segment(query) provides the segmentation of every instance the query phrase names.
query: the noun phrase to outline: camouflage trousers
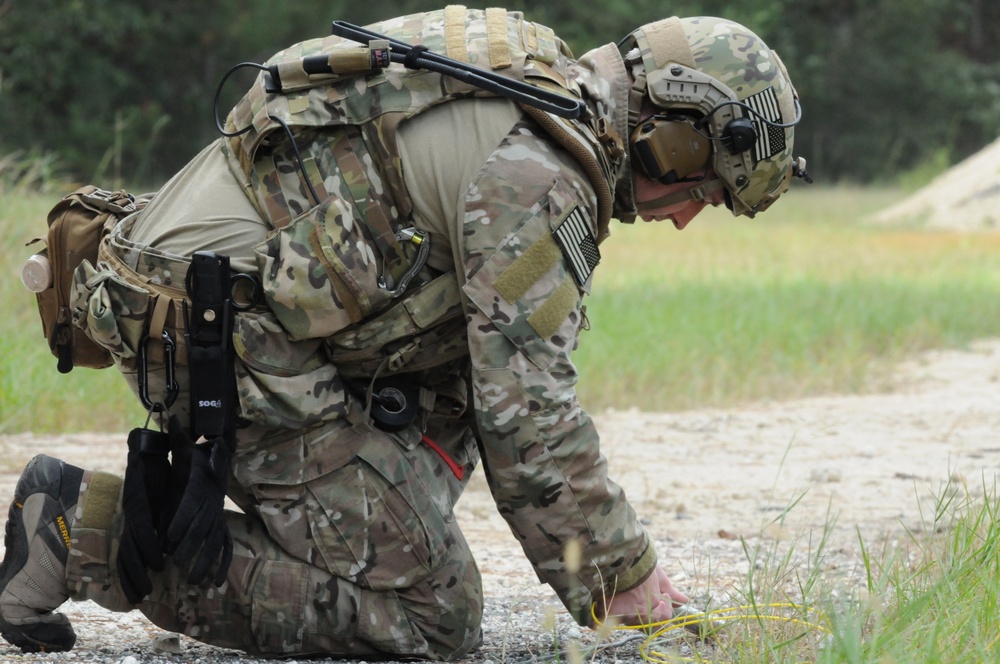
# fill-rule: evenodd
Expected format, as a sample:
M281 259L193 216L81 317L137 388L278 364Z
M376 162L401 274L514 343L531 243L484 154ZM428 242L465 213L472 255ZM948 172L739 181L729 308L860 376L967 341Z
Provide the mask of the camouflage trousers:
M424 443L416 429L390 435L374 430L361 432L341 420L305 431L254 438L243 435L232 467L229 496L244 512L227 512L226 521L234 541L234 557L223 587L186 585L185 573L168 564L165 572L151 576L155 590L136 608L128 604L120 587L115 563L122 526L121 501L110 532L75 529L67 575L73 599L90 599L115 612L137 608L158 626L218 646L275 657L307 654L408 656L432 659L455 659L480 645L483 601L480 573L454 517L453 504L465 484L437 453ZM465 449L471 430L455 421L430 422L426 433L444 449ZM477 459L459 458L466 482ZM86 478L79 503L85 506Z

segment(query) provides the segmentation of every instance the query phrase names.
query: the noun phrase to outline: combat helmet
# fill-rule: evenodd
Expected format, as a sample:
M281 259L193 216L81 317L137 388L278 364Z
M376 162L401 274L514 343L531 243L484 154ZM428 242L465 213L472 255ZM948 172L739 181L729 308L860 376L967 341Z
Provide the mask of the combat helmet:
M792 157L794 126L802 117L797 95L781 59L756 34L738 23L715 17L668 18L639 27L619 43L619 49L637 74L630 101L630 135L634 158L649 177L664 183L678 182L711 163L726 192L726 203L734 215L752 216L770 206L788 187L792 176L806 177L804 160ZM656 110L653 116L638 123L643 99L651 101ZM694 188L688 199L705 195Z

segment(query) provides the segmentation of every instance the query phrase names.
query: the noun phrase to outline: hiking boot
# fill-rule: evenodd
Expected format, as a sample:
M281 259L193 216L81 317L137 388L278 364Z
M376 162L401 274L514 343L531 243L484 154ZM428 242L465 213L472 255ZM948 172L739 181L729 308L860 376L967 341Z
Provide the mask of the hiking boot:
M29 462L17 483L5 530L5 556L0 567L0 632L5 640L26 652L50 652L71 650L77 636L65 615L52 612L69 598L65 572L70 543L70 531L80 490L83 470L51 457L39 454Z

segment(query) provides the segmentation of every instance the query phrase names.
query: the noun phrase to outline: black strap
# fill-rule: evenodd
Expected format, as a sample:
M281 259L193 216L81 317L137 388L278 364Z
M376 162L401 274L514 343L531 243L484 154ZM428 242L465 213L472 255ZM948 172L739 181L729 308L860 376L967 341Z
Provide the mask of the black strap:
M406 68L412 69L416 69L420 68L420 55L430 50L427 47L422 45L417 45L412 47L403 59L403 63Z

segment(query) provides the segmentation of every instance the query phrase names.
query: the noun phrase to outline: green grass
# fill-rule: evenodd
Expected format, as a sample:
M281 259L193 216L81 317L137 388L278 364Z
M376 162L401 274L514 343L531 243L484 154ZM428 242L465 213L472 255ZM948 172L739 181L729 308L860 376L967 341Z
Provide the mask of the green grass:
M578 648L583 657L565 657L572 664L592 661L595 654L632 641L645 660L653 663L712 662L739 664L800 664L807 661L828 664L867 664L910 663L971 664L1000 661L1000 520L1000 500L992 477L981 487L949 485L935 496L933 514L924 514L919 526L901 535L872 542L858 537L859 562L856 568L842 564L843 548L830 540L837 517L829 513L822 528L803 531L788 538L750 537L741 540L748 572L734 587L705 588L712 604L705 607L708 637L700 640L682 628L687 624L706 625L705 618L683 616L645 630L640 637L634 627L621 631L605 626ZM764 526L784 529L798 502L794 498L773 523ZM568 649L555 640L556 654L539 657L539 661L563 661L559 653Z
M588 310L593 329L584 335L576 359L581 371L580 398L592 409L606 406L663 409L731 405L745 400L879 389L890 366L913 350L959 346L1000 332L1000 233L962 234L870 227L860 220L892 201L893 191L815 189L791 194L760 220L737 220L712 211L680 234L665 225L614 226L614 236L602 246L603 262ZM746 617L726 624L712 644L692 643L693 661L766 662L971 662L1000 660L997 613L1000 608L1000 508L995 491L964 492L944 490L922 528L901 542L859 542L863 573L848 584L825 571L831 516L822 532L805 534L790 542L758 537L744 543L750 574L718 608L745 606ZM127 430L140 422L143 414L116 370L79 370L60 376L45 344L31 295L19 283L17 271L30 250L23 245L44 230L44 217L54 198L0 193L0 294L5 314L0 324L0 433ZM785 619L767 620L774 604L794 604L776 612ZM671 650L654 639L647 650Z
M590 410L637 407L647 410L677 410L707 406L726 407L749 401L884 389L889 369L909 353L932 348L960 348L975 339L1000 335L1000 233L965 234L875 227L862 220L892 202L898 193L886 190L813 188L789 192L776 207L754 220L732 218L725 210L707 210L682 233L665 224L612 225L612 236L601 247L603 258L587 308L592 330L584 333L574 358L580 371L579 399ZM0 249L6 269L0 272L0 292L6 313L0 325L0 431L128 430L142 413L115 370L78 369L60 376L43 340L32 297L20 284L17 271L30 250L23 245L44 230L44 216L57 197L0 193Z
M579 391L582 404L591 409L634 406L648 410L675 410L707 406L728 407L745 401L882 389L888 368L911 352L932 348L961 347L975 339L1000 334L1000 233L963 234L874 227L860 220L892 201L893 192L846 189L820 189L791 193L767 213L753 220L731 218L726 211L706 211L681 233L666 224L614 225L611 237L601 247L603 259L587 309L591 325L574 357L581 374Z
M920 529L901 541L870 543L859 540L864 566L861 584L836 586L823 565L827 552L823 534L818 541L801 540L796 544L807 553L807 563L793 563L792 550L773 543L745 544L751 571L732 603L747 606L747 618L728 624L719 633L712 661L796 663L807 661L830 663L904 662L974 663L1000 660L1000 623L996 620L1000 602L1000 526L995 485L976 498L963 488L950 487L938 496L935 514L927 515ZM782 615L802 622L756 620L755 615ZM774 611L771 604L793 604L798 608Z
M140 424L145 413L115 368L102 370L76 369L65 375L58 373L55 359L49 352L32 294L22 286L19 275L22 263L34 250L25 246L33 238L44 235L46 214L59 197L58 193L44 197L0 193L0 252L3 268L0 272L0 298L3 314L0 327L0 434L22 432L50 433L84 431L124 431Z

